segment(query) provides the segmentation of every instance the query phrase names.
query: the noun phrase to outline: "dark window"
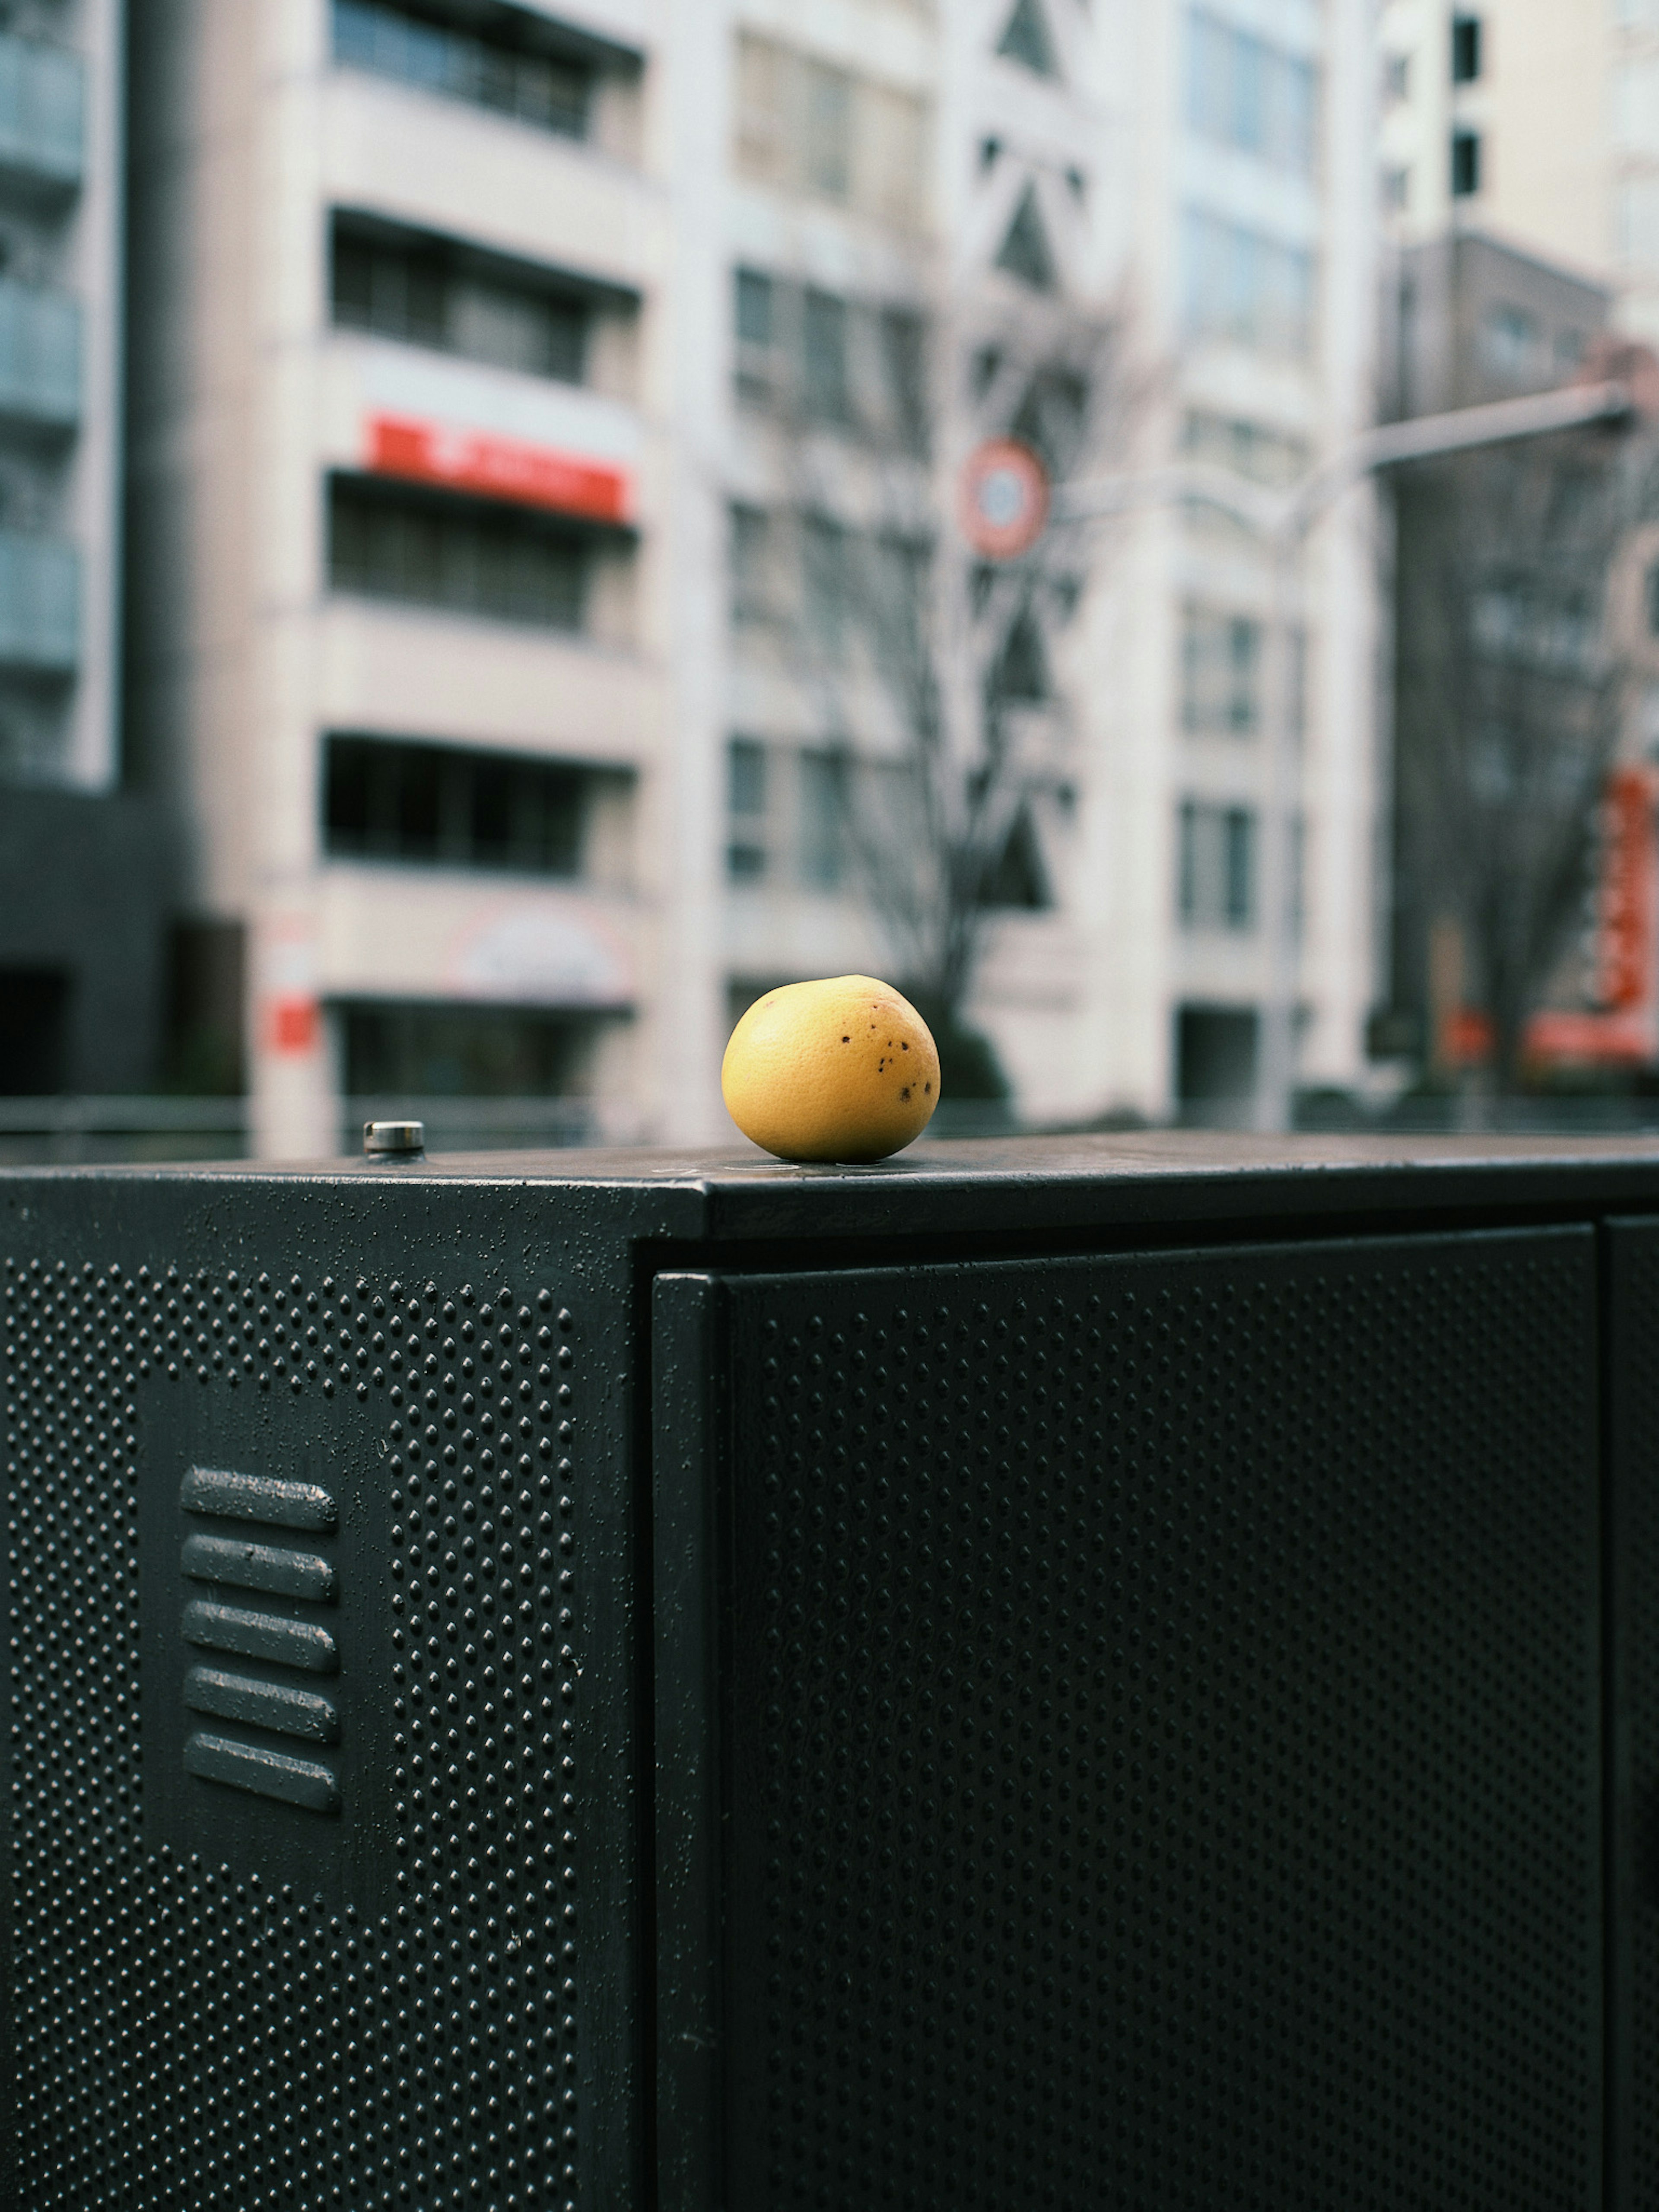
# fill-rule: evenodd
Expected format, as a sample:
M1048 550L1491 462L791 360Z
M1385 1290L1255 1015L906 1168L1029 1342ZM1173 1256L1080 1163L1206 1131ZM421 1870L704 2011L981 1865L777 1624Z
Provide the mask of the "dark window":
M68 1080L70 980L64 972L47 969L0 969L0 1096L43 1096L64 1091Z
M730 511L731 611L733 623L763 628L772 622L777 611L777 581L773 567L774 531L770 516L763 510L734 505Z
M1001 703L1038 704L1048 698L1050 691L1049 674L1041 627L1030 608L1024 608L1013 618L993 669L988 686L992 700Z
M1053 40L1039 0L1018 0L997 46L997 53L1018 63L1040 76L1053 77L1059 74Z
M727 873L733 881L754 882L766 874L768 859L769 763L766 745L753 738L734 738L728 747L728 823Z
M1246 931L1253 925L1255 895L1255 819L1249 810L1188 800L1180 807L1177 887L1179 920L1188 928Z
M1651 635L1659 636L1659 562L1655 562L1647 568L1645 580L1645 595L1648 628Z
M925 453L928 443L926 379L926 326L922 317L907 310L886 307L880 315L881 352L887 387L887 402L895 431L901 444L910 452Z
M1032 911L1048 909L1053 903L1048 875L1034 825L1028 811L1023 806L1016 816L1003 848L987 877L981 902L990 908Z
M411 495L399 487L364 478L335 477L330 486L330 580L339 590L565 630L580 628L587 558L584 538L530 511Z
M568 1091L594 1024L591 1016L506 1007L380 1004L343 1007L347 1089L353 1097L550 1097Z
M1177 1010L1176 1081L1178 1097L1184 1105L1248 1101L1255 1087L1258 1018L1253 1009L1185 1006Z
M768 276L750 270L740 269L736 272L735 299L736 335L743 344L768 348L775 342L774 322L774 281Z
M840 754L803 751L799 757L799 869L801 882L813 890L830 890L840 887L846 875L848 817L847 763Z
M169 932L167 1027L165 1060L169 1086L189 1095L240 1095L244 1089L245 931L240 922L204 918L178 921Z
M1451 143L1451 191L1454 197L1467 197L1478 194L1481 187L1481 142L1478 133L1461 130L1454 133Z
M1026 186L996 259L996 265L1036 290L1048 292L1057 288L1057 270L1033 185Z
M569 766L414 741L335 733L326 742L324 805L325 849L337 856L570 877L580 872L585 799L592 772Z
M832 656L839 653L843 642L851 587L848 532L839 526L822 517L806 517L802 521L802 581L804 625L809 640L820 652Z
M490 108L525 123L566 136L580 137L586 134L594 74L592 65L569 53L550 50L545 29L525 11L500 11L489 30L462 27L419 7L388 4L388 0L332 0L332 39L335 60L385 75L425 91Z
M1183 611L1182 642L1182 719L1185 728L1197 733L1249 735L1258 726L1262 629L1253 618L1190 605Z
M848 366L848 309L844 300L811 289L805 294L802 307L802 392L806 414L813 420L845 422L850 416Z
M444 241L372 231L348 218L336 218L332 258L332 310L335 325L451 352L520 372L580 383L584 377L591 308L574 294L480 268Z
M1481 25L1480 19L1471 16L1458 16L1454 19L1451 28L1451 74L1454 83L1467 83L1479 79L1482 72Z

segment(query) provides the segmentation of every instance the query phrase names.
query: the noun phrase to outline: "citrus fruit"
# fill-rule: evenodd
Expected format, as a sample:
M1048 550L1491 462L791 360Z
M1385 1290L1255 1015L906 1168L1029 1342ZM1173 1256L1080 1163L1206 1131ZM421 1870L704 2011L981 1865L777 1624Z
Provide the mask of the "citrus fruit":
M939 1098L939 1066L933 1039L919 1013L898 991L872 977L852 975L779 987L751 1006L732 1032L722 1065L722 1093L732 1120L751 1140L783 1159L868 1162L885 1158L910 1143L926 1126Z

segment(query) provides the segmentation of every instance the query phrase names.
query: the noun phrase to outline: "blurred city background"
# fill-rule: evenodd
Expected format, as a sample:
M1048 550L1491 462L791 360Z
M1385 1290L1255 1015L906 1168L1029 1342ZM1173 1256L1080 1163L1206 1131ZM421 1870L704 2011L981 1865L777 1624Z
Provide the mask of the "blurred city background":
M420 1115L434 1146L730 1140L717 1075L731 1023L777 981L861 969L908 988L936 1029L945 1077L938 1132L1152 1126L1659 1127L1659 0L12 0L0 6L0 1159L319 1155L349 1147L372 1114Z

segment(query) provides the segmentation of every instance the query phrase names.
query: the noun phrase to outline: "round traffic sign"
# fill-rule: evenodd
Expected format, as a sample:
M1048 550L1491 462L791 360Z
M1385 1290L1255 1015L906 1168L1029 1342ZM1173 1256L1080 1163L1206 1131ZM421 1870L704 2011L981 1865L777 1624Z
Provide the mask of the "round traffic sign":
M1050 494L1048 474L1041 459L1030 447L1015 439L1003 438L984 441L971 456L963 472L961 505L963 530L973 549L991 560L1010 560L1030 550L1042 532L1048 519Z

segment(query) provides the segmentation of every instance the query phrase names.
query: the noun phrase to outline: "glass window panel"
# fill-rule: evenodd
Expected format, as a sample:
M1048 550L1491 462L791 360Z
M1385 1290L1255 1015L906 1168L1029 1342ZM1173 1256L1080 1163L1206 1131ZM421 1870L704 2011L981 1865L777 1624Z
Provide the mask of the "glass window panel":
M1246 809L1229 808L1223 817L1224 885L1222 921L1231 929L1247 929L1252 919L1254 899L1254 819Z
M529 515L473 508L460 502L442 508L419 507L373 482L337 481L331 494L330 571L334 587L563 629L580 627L586 563L580 539L550 529Z
M820 651L833 656L842 647L848 602L848 550L845 532L837 526L821 518L808 517L802 523L804 614L808 638Z
M800 811L799 856L801 878L809 887L823 891L838 888L845 879L847 853L846 766L840 756L805 752L799 758Z
M766 749L757 741L737 738L731 742L728 753L728 794L730 811L735 816L760 817L765 814L767 799Z
M455 26L439 26L404 13L388 0L332 0L332 45L336 60L393 77L423 90L487 106L561 135L586 135L594 72L577 63L529 51L506 37Z
M770 277L751 270L739 269L737 273L735 295L736 333L742 343L769 348L774 342L774 285Z
M847 422L851 413L848 368L848 311L845 301L810 289L804 295L801 327L803 397L807 415L816 420Z
M804 180L808 190L838 201L848 200L852 188L853 81L845 72L811 61L805 66Z

